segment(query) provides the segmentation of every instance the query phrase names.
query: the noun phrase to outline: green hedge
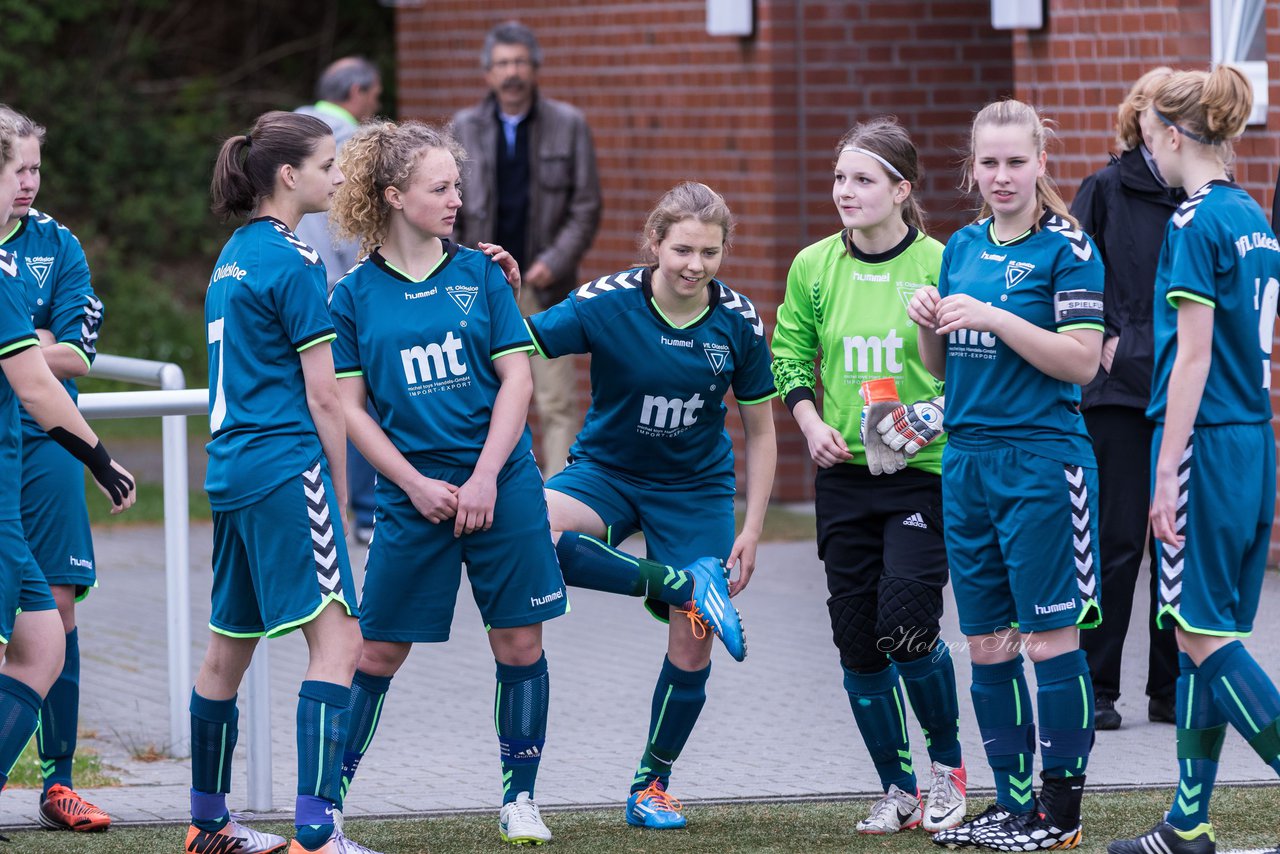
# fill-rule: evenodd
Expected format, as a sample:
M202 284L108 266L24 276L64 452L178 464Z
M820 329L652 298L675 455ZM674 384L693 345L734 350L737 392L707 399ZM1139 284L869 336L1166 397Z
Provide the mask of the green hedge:
M208 184L220 139L245 128L259 112L309 103L315 78L330 60L353 52L370 56L382 68L386 86L383 105L394 105L393 12L371 0L231 0L209 4L200 0L0 0L0 98L49 129L42 156L43 186L36 206L70 227L82 241L107 312L100 345L104 352L180 362L195 386L206 369L200 308L213 261L231 228L217 222L208 210Z

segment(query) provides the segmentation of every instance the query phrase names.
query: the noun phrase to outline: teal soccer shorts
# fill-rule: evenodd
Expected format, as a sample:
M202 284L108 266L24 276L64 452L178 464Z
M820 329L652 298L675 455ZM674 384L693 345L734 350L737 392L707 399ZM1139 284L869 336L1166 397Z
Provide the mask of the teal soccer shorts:
M1157 620L1162 627L1170 625L1169 617L1187 631L1220 636L1248 636L1252 631L1266 568L1275 503L1275 459L1274 436L1270 423L1196 427L1180 464L1180 507L1176 523L1185 539L1181 548L1161 543ZM1163 431L1163 425L1158 425L1153 437L1152 456L1153 479Z
M287 633L314 619L331 601L338 601L352 616L358 616L355 591L340 511L333 499L333 489L324 459L319 457L308 470L286 481L258 502L233 510L213 512L214 532L211 630L231 637L276 637Z
M48 586L25 540L21 520L0 520L0 643L8 644L13 633L15 618L19 611L54 610L56 606Z
M1097 469L1063 463L996 441L959 440L952 435L943 457L943 501L944 535L961 629L965 635L986 635L1011 627L1025 634L1073 626L1092 628L1101 622L1100 584L1098 578Z
M22 524L30 549L48 584L75 586L77 600L83 599L96 584L95 560L85 494L83 465L52 439L23 437Z
M707 556L728 560L735 539L734 498L735 490L732 478L670 484L634 479L589 460L575 460L547 482L546 488L569 496L589 506L605 522L608 545L616 546L636 532L643 532L648 559L679 568ZM667 620L669 605L655 600L646 600L646 606L657 619Z
M399 487L382 477L378 481L374 533L367 560L362 597L361 633L367 640L395 642L445 642L449 637L462 566L465 562L473 594L487 628L511 628L544 622L568 612L568 598L550 534L542 478L530 453L508 462L499 473L492 528L455 538L453 518L436 525L424 519ZM421 469L423 475L460 486L472 475L469 468Z

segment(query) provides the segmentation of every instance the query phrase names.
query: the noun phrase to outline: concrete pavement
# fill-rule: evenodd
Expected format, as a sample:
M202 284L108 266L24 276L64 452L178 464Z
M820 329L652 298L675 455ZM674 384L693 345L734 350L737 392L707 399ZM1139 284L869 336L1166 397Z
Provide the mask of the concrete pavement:
M687 803L719 799L868 798L878 793L878 781L852 721L828 627L824 576L812 542L763 544L755 579L740 599L751 654L739 665L717 647L706 710L673 776L673 792ZM185 821L190 769L185 759L138 760L150 748L167 749L167 692L162 531L156 526L104 528L95 534L101 585L80 607L82 663L82 744L98 751L122 785L83 792L122 822ZM346 802L348 815L401 814L436 811L497 810L500 786L492 713L494 666L474 603L465 589L458 601L452 641L418 647L392 685L380 730ZM651 690L664 653L665 631L645 613L639 601L574 589L571 614L546 626L545 643L551 671L551 704L548 740L539 778L538 799L543 806L621 805L645 739ZM1121 731L1100 733L1089 769L1090 784L1171 786L1176 780L1172 726L1147 723L1144 694L1145 634L1139 621L1146 612L1145 591L1140 588L1126 657ZM274 809L291 815L295 788L294 699L307 659L300 632L271 643ZM191 533L193 661L198 666L207 638L211 527L197 524ZM991 786L968 696L969 660L961 646L954 651L961 692L961 726L972 788ZM1274 775L1233 731L1223 748L1220 782L1276 781ZM0 828L35 824L36 792L9 789L0 800ZM1280 624L1263 619L1249 646L1270 673L1280 676ZM245 805L245 721L243 711L230 806ZM928 769L923 737L912 722L916 769ZM1280 602L1280 576L1269 573L1263 601ZM948 600L944 637L958 641L953 605ZM355 548L352 562L362 564L364 550Z

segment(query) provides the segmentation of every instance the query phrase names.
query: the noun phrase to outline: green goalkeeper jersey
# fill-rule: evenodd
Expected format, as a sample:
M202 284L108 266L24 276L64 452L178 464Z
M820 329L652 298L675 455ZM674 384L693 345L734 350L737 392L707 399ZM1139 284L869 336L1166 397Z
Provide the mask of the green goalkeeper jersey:
M925 368L918 354L916 328L907 315L907 305L916 289L938 283L943 245L912 227L905 239L890 251L875 255L858 252L842 231L807 247L798 254L789 271L784 301L778 308L772 345L774 382L789 408L802 399L815 399L814 360L819 361L823 391L822 420L842 433L856 464L866 465L866 455L859 437L862 400L858 391L865 380L894 377L901 401L911 402L941 395L943 386ZM908 465L939 475L945 434L918 453Z

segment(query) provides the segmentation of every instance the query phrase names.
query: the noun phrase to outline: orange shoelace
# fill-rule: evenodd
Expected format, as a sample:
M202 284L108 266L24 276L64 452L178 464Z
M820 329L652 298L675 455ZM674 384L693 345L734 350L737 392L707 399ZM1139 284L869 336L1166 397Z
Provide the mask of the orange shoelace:
M656 779L649 786L640 792L636 803L649 802L654 809L662 811L681 812L683 808L680 801L667 793L660 785Z
M699 640L704 639L707 634L708 622L706 618L698 607L690 602L691 607L687 610L683 609L677 609L677 613L685 616L689 619L694 637Z

